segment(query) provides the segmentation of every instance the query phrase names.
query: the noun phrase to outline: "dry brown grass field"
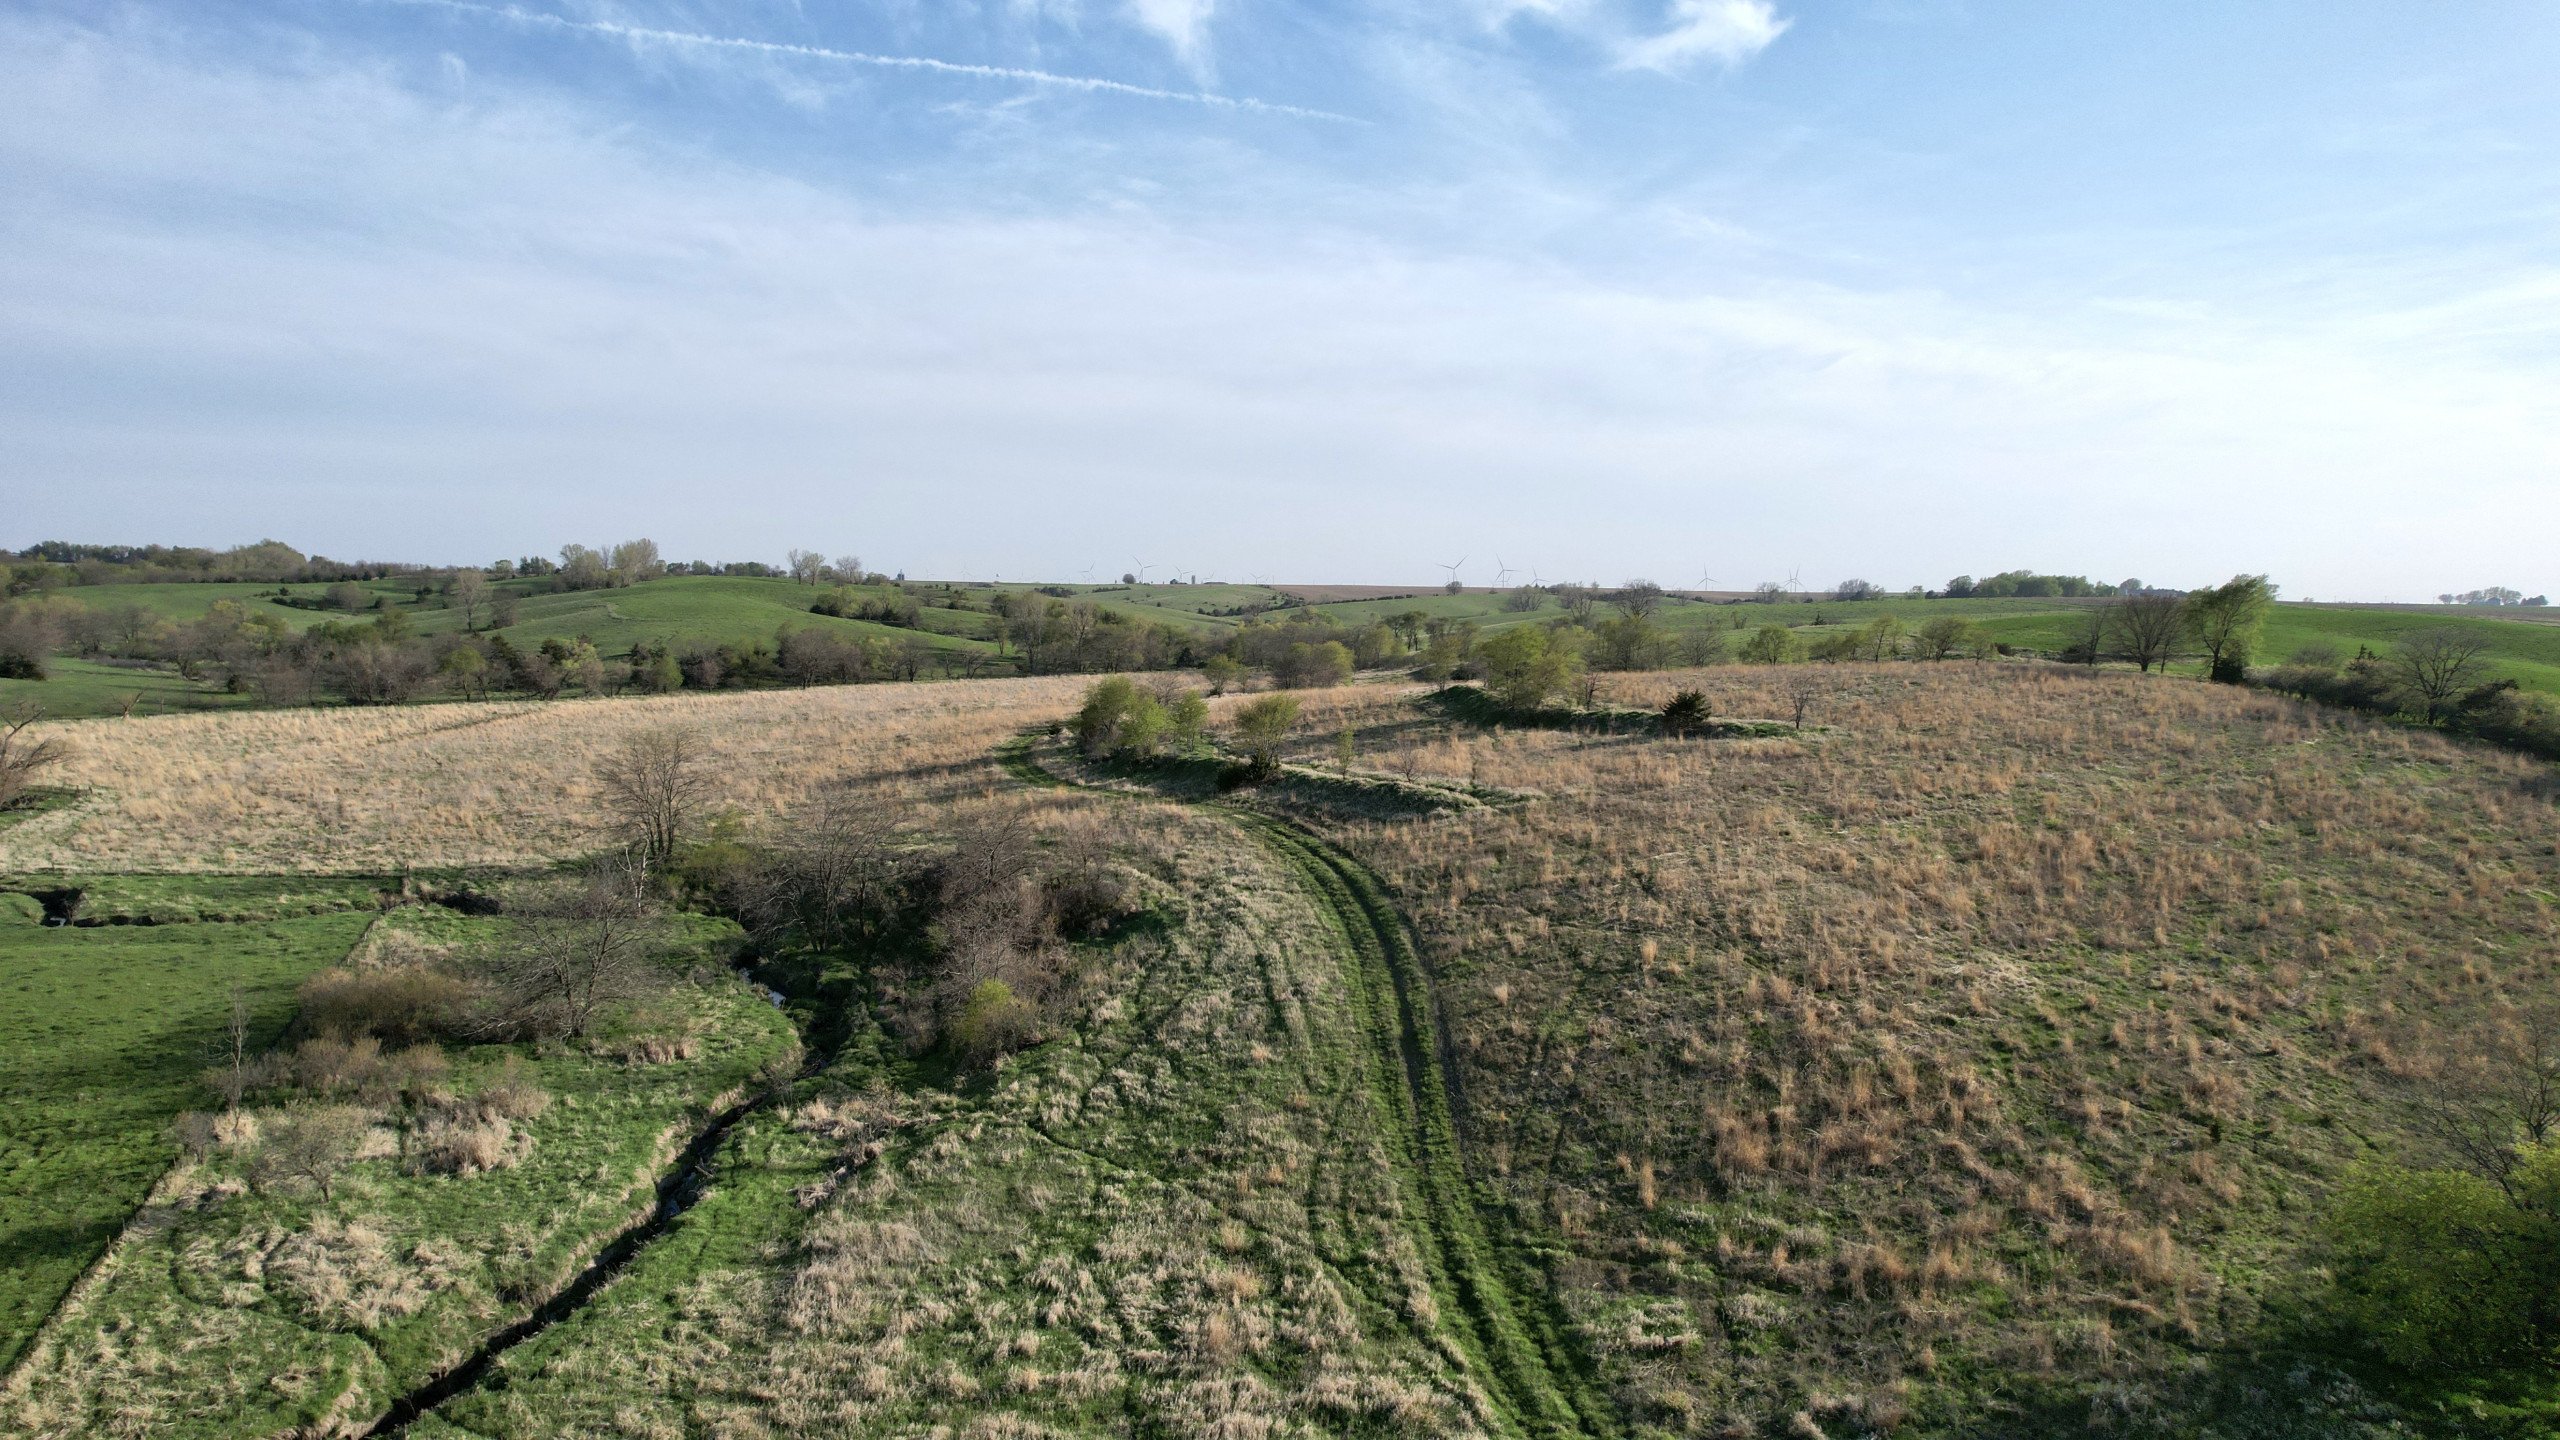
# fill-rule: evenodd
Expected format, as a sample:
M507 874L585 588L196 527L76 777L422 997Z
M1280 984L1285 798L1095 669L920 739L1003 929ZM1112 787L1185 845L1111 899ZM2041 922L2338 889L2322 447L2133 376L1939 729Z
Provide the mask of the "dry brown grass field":
M1646 1435L2178 1433L2294 1277L2323 1194L2359 1158L2430 1159L2426 1084L2481 1025L2560 978L2560 815L2548 766L2231 687L2015 664L1721 668L1614 679L1603 699L1647 707L1694 685L1725 718L1806 716L1798 736L1683 740L1465 724L1401 683L1309 692L1291 760L1366 774L1468 789L1486 804L1392 820L1311 806L1295 816L1375 871L1415 929L1432 974L1468 1176L1490 1201L1517 1265L1606 1397L1604 1428ZM592 1305L507 1359L504 1384L461 1397L416 1435L919 1433L964 1419L988 1436L1152 1427L1167 1434L1508 1433L1514 1426L1458 1328L1390 1111L1376 999L1347 969L1341 925L1239 819L1166 802L1021 790L994 756L1011 734L1073 712L1084 677L569 704L197 717L70 726L88 799L0 837L0 868L341 871L543 863L599 844L589 769L626 735L682 723L709 739L724 809L764 827L814 791L847 782L935 836L1017 814L1050 842L1103 849L1146 897L1146 923L1075 952L1039 1045L986 1074L929 1076L873 1021L807 1098L742 1130L713 1193ZM117 1355L63 1345L62 1407L44 1414L58 1434L112 1410ZM159 1394L182 1398L204 1354L149 1358ZM359 1185L328 1223L379 1227ZM151 1324L202 1328L182 1293ZM1318 787L1233 797L1283 810Z
M1337 839L1380 871L1424 934L1458 1062L1475 1171L1561 1250L1552 1275L1631 1420L1679 1430L1789 1423L1835 1432L2086 1407L2091 1424L2158 1412L2217 1342L2246 1337L2326 1185L2357 1157L2426 1155L2419 1085L2487 1016L2553 984L2560 955L2560 819L2547 766L2234 688L2023 667L1956 665L1718 670L1623 679L1610 699L1656 706L1677 686L1703 687L1719 715L1786 718L1796 683L1817 684L1803 738L1683 742L1455 726L1395 699L1339 691L1312 707L1300 758L1320 763L1340 726L1358 726L1359 764L1534 791L1549 798L1426 824L1331 823Z
M54 782L89 792L81 802L0 831L0 872L60 871L386 874L403 867L511 866L570 858L604 842L591 774L596 761L634 732L677 724L703 734L728 808L759 824L830 783L852 781L909 797L936 791L958 766L979 770L988 751L1015 727L1071 709L1084 683L1071 677L562 702L505 702L380 709L289 710L84 721L54 727L74 753Z

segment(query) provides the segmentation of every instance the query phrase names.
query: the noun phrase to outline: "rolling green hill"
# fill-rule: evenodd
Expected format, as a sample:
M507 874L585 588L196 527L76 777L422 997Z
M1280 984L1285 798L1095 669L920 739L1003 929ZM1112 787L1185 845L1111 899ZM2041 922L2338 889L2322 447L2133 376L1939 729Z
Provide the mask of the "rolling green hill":
M1453 595L1429 588L1381 598L1303 599L1279 588L1247 584L1046 585L937 582L852 587L865 603L918 602L916 629L816 614L810 607L834 591L776 577L672 576L624 588L563 592L538 577L496 582L492 592L512 608L513 622L495 631L527 650L547 640L589 640L610 657L649 644L686 646L770 642L784 629L826 629L859 639L920 640L947 657L973 653L1001 674L1000 621L990 608L1000 594L1038 593L1080 600L1130 620L1223 635L1257 619L1276 622L1304 612L1352 631L1405 614L1469 623L1484 631L1559 619L1565 607L1550 595L1532 610L1512 609L1508 592L1474 588ZM1777 623L1808 639L1891 614L1911 629L1950 612L1975 621L1996 641L2030 651L2057 653L2071 643L2092 601L2052 598L1801 600L1769 604L1674 595L1664 597L1654 619L1676 636L1710 628L1740 633ZM2412 631L2451 624L2487 639L2494 675L2560 694L2560 616L2451 607L2283 603L2272 612L2258 653L2261 663L2275 663L2313 642L2382 653ZM171 624L194 621L225 600L299 631L328 620L362 620L377 612L328 606L329 585L203 584L85 586L65 593L80 604L108 611L133 606ZM49 682L0 681L0 704L31 697L60 717L118 713L132 696L135 714L242 703L242 699L164 671L64 660ZM361 587L378 604L407 613L416 632L430 637L459 629L462 614L412 579L370 581Z

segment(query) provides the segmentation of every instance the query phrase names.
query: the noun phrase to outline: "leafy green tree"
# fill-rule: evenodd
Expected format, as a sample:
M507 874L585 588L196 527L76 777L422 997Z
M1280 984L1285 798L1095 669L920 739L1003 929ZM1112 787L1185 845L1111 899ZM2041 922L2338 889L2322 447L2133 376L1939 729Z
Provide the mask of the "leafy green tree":
M1350 678L1354 670L1353 655L1342 643L1328 640L1313 644L1303 643L1291 644L1274 668L1275 678L1285 688L1322 688L1341 684Z
M1452 678L1468 665L1475 652L1474 632L1471 627L1460 626L1440 631L1430 637L1417 672L1425 679L1444 680Z
M1171 728L1169 716L1161 703L1151 694L1141 692L1121 722L1115 748L1120 755L1137 759L1149 759L1157 754Z
M2549 1333L2555 1280L2560 1282L2560 1232L2550 1212L2518 1204L2492 1180L2467 1171L2375 1167L2360 1172L2335 1194L2323 1226L2334 1283L2331 1301L2335 1313L2363 1342L2397 1366L2419 1373L2475 1372L2500 1366L2540 1348ZM2546 1204L2560 1186L2560 1158L2546 1151L2537 1155L2539 1191Z
M965 1064L983 1064L1032 1042L1037 1033L1037 1011L1002 979L987 979L974 986L951 1025L949 1035Z
M476 646L465 644L456 647L445 655L439 666L439 671L453 688L468 697L477 699L485 692L487 661Z
M1580 670L1580 655L1562 632L1535 625L1518 625L1499 632L1478 647L1489 693L1504 705L1524 709L1541 706L1551 696L1568 688Z
M1939 615L1925 622L1915 634L1920 653L1930 660L1943 660L1960 653L1978 648L1981 642L1979 628L1966 618L1958 615Z
M1127 676L1111 676L1098 681L1088 688L1084 702L1073 722L1073 728L1080 747L1090 756L1105 753L1117 735L1118 727L1137 698L1138 691L1134 682Z
M1172 727L1161 702L1126 676L1111 676L1093 684L1073 724L1079 744L1087 755L1124 754L1143 758L1154 754Z
M1218 696L1234 686L1242 674L1242 666L1233 656L1223 654L1209 656L1202 666L1202 672L1210 687L1210 694Z
M2243 683L2265 615L2276 593L2265 575L2236 575L2224 584L2190 593L2183 604L2187 627L2208 661L2211 679L2226 683Z
M1173 748L1184 754L1197 754L1205 742L1208 708L1203 697L1198 692L1185 690L1167 708L1167 737Z
M1744 664L1771 665L1786 663L1797 657L1797 644L1792 632L1784 625L1769 624L1761 626L1739 649L1738 658Z
M1877 662L1899 658L1906 635L1905 625L1890 613L1877 616L1857 632L1859 658Z
M671 692L681 687L683 682L682 670L671 650L662 645L648 652L640 665L636 667L636 679L644 688L657 693Z
M1279 751L1298 721L1300 708L1296 697L1283 693L1272 693L1257 697L1241 706L1234 715L1233 724L1238 743L1246 752L1253 772L1266 776L1277 769Z

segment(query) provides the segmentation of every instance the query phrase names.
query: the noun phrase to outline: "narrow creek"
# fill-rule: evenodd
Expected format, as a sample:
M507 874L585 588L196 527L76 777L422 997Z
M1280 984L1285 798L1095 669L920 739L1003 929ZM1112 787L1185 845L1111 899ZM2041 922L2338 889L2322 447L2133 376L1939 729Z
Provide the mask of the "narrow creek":
M491 1335L468 1357L397 1399L365 1436L396 1435L446 1401L474 1387L501 1356L577 1312L631 1260L667 1230L701 1192L711 1175L717 1150L737 1124L781 1095L786 1087L778 1086L720 1112L691 1140L656 1187L656 1199L649 1214L611 1240L571 1282L522 1319Z
M617 1234L570 1282L521 1319L490 1335L466 1358L400 1396L364 1434L367 1438L396 1435L447 1401L474 1388L500 1357L577 1313L622 1270L673 1226L714 1178L717 1153L737 1125L787 1095L793 1083L819 1073L832 1060L832 1052L812 1050L794 1076L718 1113L691 1139L656 1185L655 1200L647 1216ZM804 1040L812 1027L802 1025Z

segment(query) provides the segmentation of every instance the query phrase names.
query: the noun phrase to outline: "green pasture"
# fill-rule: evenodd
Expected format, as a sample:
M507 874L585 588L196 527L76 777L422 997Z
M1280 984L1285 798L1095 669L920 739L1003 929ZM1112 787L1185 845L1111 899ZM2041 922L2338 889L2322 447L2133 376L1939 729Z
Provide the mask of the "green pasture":
M105 882L126 919L192 918L208 906L227 912L332 907L321 913L252 922L46 927L29 895L0 893L0 1053L0 1363L11 1361L80 1273L112 1238L176 1153L165 1132L176 1112L205 1103L196 1078L221 1046L235 984L251 1007L254 1046L263 1050L290 1020L296 986L306 975L343 957L373 917L369 909L342 906L344 882L229 880L201 882L220 896L183 894L190 881ZM84 882L26 882L37 890Z
M2323 643L2351 659L2361 650L2387 656L2401 638L2418 631L2451 627L2477 635L2487 642L2487 664L2493 678L2510 678L2529 688L2560 694L2560 626L2483 616L2475 610L2280 604L2270 611L2254 659L2258 665L2279 664L2306 646ZM1997 641L2041 651L2059 651L2076 640L2081 617L2070 612L2003 616L1983 620L1983 628ZM2175 669L2194 669L2193 662L2181 662Z
M0 679L0 708L30 701L42 707L48 717L69 719L123 713L129 697L136 715L202 710L248 704L251 697L186 679L173 669L133 667L56 657L48 663L49 677L42 681Z

